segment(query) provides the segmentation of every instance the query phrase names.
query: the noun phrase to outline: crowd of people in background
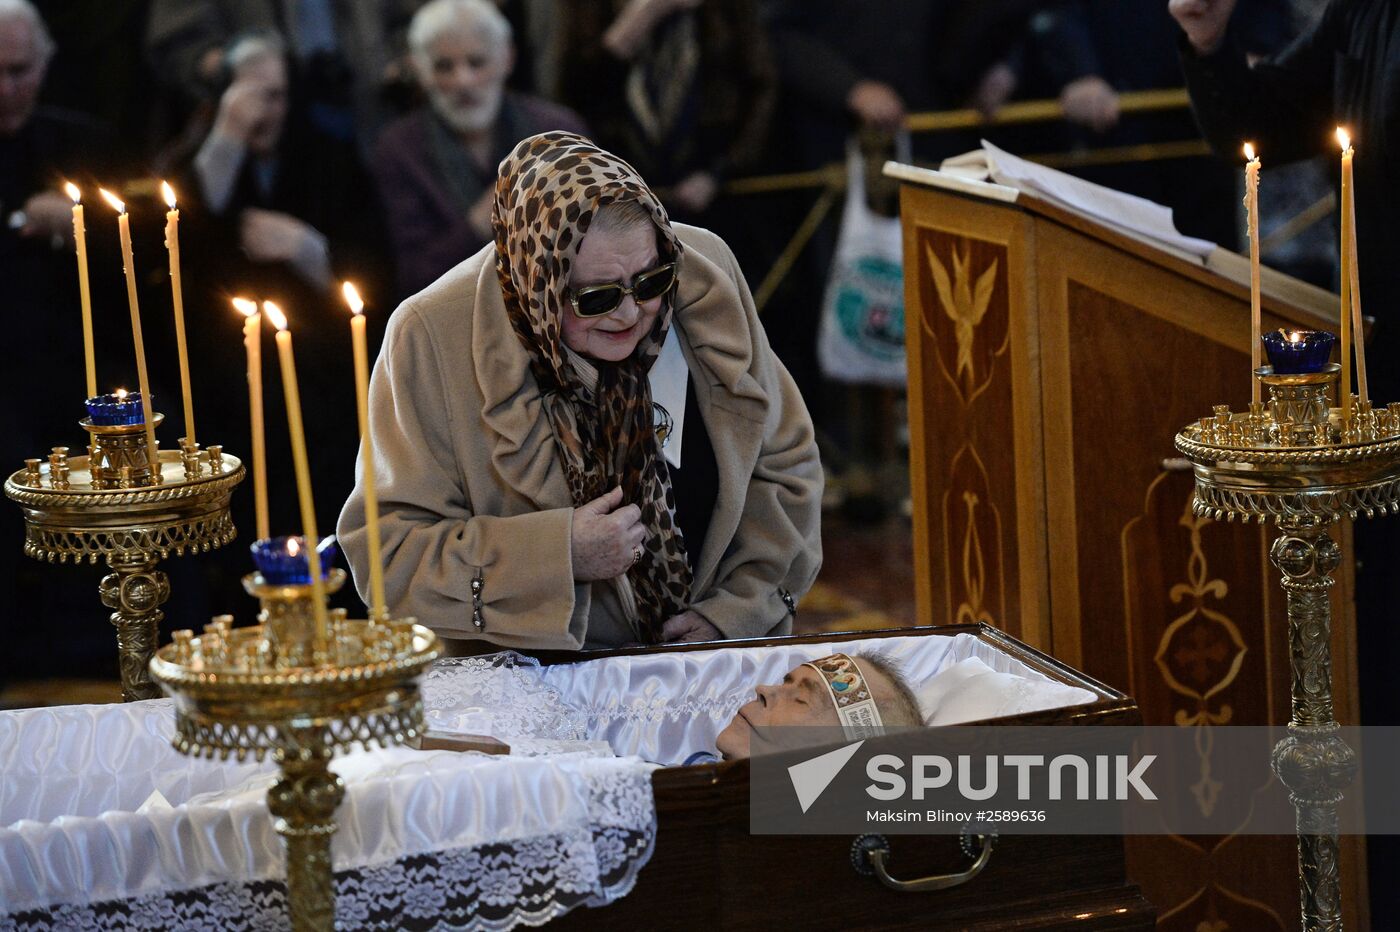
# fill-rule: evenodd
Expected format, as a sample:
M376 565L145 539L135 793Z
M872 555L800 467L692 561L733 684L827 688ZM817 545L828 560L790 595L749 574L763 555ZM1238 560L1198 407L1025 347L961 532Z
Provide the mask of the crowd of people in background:
M170 179L180 198L187 311L200 434L236 453L249 436L238 319L228 304L233 295L276 299L289 313L303 355L318 509L328 525L350 490L357 442L346 313L335 294L339 280L353 278L369 301L377 333L392 308L492 240L491 199L497 164L519 139L551 128L583 133L635 164L676 219L714 228L732 245L750 281L763 277L810 205L811 191L743 197L724 191L734 178L840 162L851 132L895 133L909 113L971 106L990 114L1016 98L1059 98L1069 121L1052 129L999 131L1009 148L1039 151L1195 136L1188 112L1128 119L1116 105L1124 90L1180 86L1179 31L1161 0L885 0L99 0L0 0L0 273L11 340L0 462L13 467L59 443L81 449L81 342L70 208L61 183L74 180L86 194L101 389L136 383L115 230L95 195L98 184L129 193L156 405L177 421L178 385L165 315L170 302L154 179ZM110 663L109 633L92 624L101 613L92 587L72 583L71 572L22 560L20 510L0 506L0 592L16 592L20 616L76 618L96 633L84 658L16 648L11 657L48 657L68 672ZM1174 206L1182 231L1234 245L1233 168L1200 157L1104 168L1096 179ZM813 350L824 268L835 234L826 229L765 311L766 328L821 424L827 408ZM238 545L230 556L200 559L199 583L173 587L187 618L228 610L248 561ZM1276 50L1307 21L1309 0L1242 0L1251 54ZM977 145L978 133L917 136L915 157L929 164ZM273 471L273 513L281 531L296 513L287 470ZM235 522L251 528L249 496L235 496ZM271 430L273 463L288 463L279 431ZM282 403L270 378L268 411ZM1215 186L1221 195L1183 197Z

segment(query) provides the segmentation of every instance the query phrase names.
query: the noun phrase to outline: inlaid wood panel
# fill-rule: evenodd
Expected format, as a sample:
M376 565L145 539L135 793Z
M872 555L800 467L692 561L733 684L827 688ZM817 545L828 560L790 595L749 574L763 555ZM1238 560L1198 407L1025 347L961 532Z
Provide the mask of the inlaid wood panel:
M930 570L918 573L917 607L922 622L948 624L985 621L1041 647L1048 646L1049 631L1045 603L1043 508L1043 482L1017 469L1017 459L1039 446L1039 420L1015 400L1037 392L1031 322L1027 317L1027 221L1023 217L987 214L939 227L906 225L906 304L927 309L906 332L912 379L929 390L910 394L912 466L916 565Z

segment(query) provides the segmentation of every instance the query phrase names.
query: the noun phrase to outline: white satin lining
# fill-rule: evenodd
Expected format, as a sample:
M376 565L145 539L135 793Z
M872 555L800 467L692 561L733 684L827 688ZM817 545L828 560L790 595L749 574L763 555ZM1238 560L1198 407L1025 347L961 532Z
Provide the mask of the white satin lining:
M544 667L541 681L557 690L561 702L585 721L586 739L607 741L616 753L676 766L697 750L713 749L716 736L730 721L739 707L754 697L757 685L779 682L795 666L836 653L881 655L895 666L917 694L920 686L944 668L975 655L995 671L1024 678L1029 693L1045 696L1038 708L1055 708L1094 701L1094 694L1053 680L972 634L872 638L823 644L803 644L620 657ZM936 710L922 709L926 722Z

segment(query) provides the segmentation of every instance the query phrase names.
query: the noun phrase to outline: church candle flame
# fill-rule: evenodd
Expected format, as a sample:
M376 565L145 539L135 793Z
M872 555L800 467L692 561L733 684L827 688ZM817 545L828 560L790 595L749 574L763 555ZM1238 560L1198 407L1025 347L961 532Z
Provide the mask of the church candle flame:
M1258 199L1259 176L1261 164L1252 144L1246 142L1243 148L1246 159L1246 195L1245 200L1250 257L1251 314L1250 344L1251 348L1251 373L1262 365L1261 322L1261 296ZM1258 404L1261 400L1261 387L1258 379L1252 379L1252 401Z
M142 334L128 214L122 201L106 189L99 189L99 194L118 212L118 224L131 319L140 393L141 393L149 462L153 477L158 481L161 470L155 438L149 386Z
M1364 400L1369 399L1364 350L1364 339L1359 292L1359 271L1355 212L1355 189L1353 168L1354 150L1350 137L1344 128L1337 127L1336 134L1342 153L1341 209L1341 235L1340 262L1342 282L1341 295L1342 341L1342 386L1344 415L1350 411L1351 379L1351 354L1354 346L1359 397Z
M364 303L354 285L347 281L342 284L343 295L352 315L351 320L352 344L354 360L356 399L361 439L360 461L362 465L366 528L368 538L371 600L371 620L388 621L384 590L378 504L375 483L374 459L369 428L368 389L369 378Z
M267 490L267 480L263 401L261 350L261 315L257 303L246 298L234 297L231 303L245 318L243 333L247 367L247 377L252 435L253 475L257 540L267 540L270 536Z
M93 398L98 394L95 370L95 356L84 213L80 189L71 182L65 182L65 191L73 202L72 219L75 240L82 319L86 383L86 398Z
M277 330L276 341L279 355L303 528L303 538L307 541L319 541L316 527L313 497L291 335L286 317L278 306L270 301L263 301L263 312ZM329 636L324 583L319 555L313 545L307 548L308 565L311 576L316 629L315 652L324 658L329 648Z
M185 439L192 447L196 444L195 426L184 319L182 283L178 231L179 212L176 205L175 193L167 182L161 181L162 195L169 209L166 216L165 243L167 249L171 282L176 338L184 413Z

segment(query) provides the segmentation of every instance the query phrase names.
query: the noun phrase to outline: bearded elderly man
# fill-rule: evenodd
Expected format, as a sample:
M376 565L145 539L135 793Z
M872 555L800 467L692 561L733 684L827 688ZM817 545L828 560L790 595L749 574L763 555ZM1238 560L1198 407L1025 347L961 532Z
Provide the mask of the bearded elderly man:
M433 0L418 11L409 26L408 43L414 74L429 104L389 125L379 139L373 165L393 241L401 298L417 292L490 241L492 197L497 165L521 139L552 129L588 135L584 121L571 110L536 97L504 90L516 60L510 24L495 6L485 0Z

